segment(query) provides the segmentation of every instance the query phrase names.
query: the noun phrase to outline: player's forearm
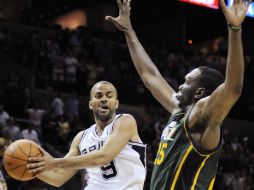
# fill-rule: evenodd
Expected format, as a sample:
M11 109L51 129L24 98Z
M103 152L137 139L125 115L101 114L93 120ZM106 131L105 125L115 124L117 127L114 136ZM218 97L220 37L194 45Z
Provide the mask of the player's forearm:
M36 177L42 181L46 183L56 187L60 187L61 186L71 178L76 172L76 170L72 170L68 169L69 170L58 168L48 171L46 171L37 175Z
M143 80L143 74L153 75L157 75L160 74L157 68L152 61L141 44L133 30L129 30L128 32L125 32L125 36L129 50L129 51L135 67L137 71Z
M110 162L113 158L112 159L101 151L96 151L98 152L91 153L89 154L72 157L68 157L60 158L56 159L56 164L58 168L64 168L77 169L92 168L90 167L102 166Z
M242 43L242 38L241 36L242 32L240 28L240 30L236 30L229 28L229 35L228 54L227 67L225 84L228 90L230 90L233 94L238 95L240 95L242 90L244 74L244 59Z

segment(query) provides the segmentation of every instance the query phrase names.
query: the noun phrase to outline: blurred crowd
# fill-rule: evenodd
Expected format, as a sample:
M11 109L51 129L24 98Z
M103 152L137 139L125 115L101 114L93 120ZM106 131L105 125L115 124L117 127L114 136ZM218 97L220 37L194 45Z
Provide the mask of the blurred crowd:
M0 41L1 45L0 50L8 55L22 66L30 71L35 78L35 83L36 89L53 90L64 92L68 92L75 91L79 94L86 95L90 88L96 81L105 80L109 80L117 86L122 98L126 103L135 105L142 102L151 104L151 100L150 95L139 78L131 62L127 47L121 34L110 33L99 31L95 31L85 28L80 28L75 31L64 30L54 30L36 29L32 28L29 30L17 32L6 27L0 30ZM209 42L196 46L187 46L183 49L172 48L169 44L163 43L149 43L145 44L145 48L162 73L165 79L176 89L183 82L185 74L195 67L205 65L215 68L224 74L226 61L227 49L227 41L223 38L219 38ZM254 98L248 94L253 94L253 80L251 77L254 70L253 59L246 54L245 59L246 66L244 90L242 96L231 113L235 117L246 119L251 119L245 112L250 112L254 111ZM17 81L17 75L14 74L9 78L9 83L21 83L25 81ZM134 99L128 98L127 93L131 96L137 97Z
M89 127L93 122L93 116L88 110L89 90L97 81L104 80L112 82L118 88L120 103L138 107L145 115L140 116L134 112L143 141L148 144L147 157L148 171L145 189L148 189L153 162L162 130L168 120L169 116L151 97L138 76L131 62L127 47L121 35L81 28L75 31L49 30L29 28L24 32L11 29L3 26L0 30L0 51L29 72L34 83L32 88L27 83L27 78L14 71L6 78L2 79L1 86L3 90L0 95L0 154L2 158L5 148L12 142L20 138L30 139L41 145L54 156L59 157L65 155L74 136L77 132ZM195 67L205 65L215 68L224 74L225 70L227 50L227 41L223 38L219 38L211 42L195 47L188 46L182 50L175 49L164 43L159 44L147 43L145 47L152 59L159 68L166 80L176 89L183 82L185 74ZM254 189L254 160L253 141L250 137L233 135L228 131L224 129L224 144L214 190L249 190ZM235 109L232 110L231 117L246 119L251 119L244 113L254 111L254 98L248 94L253 94L253 80L249 80L254 70L253 61L250 56L245 55L246 71L244 92ZM55 189L37 180L26 183L15 181L7 176L3 168L2 173L5 177L11 190ZM85 186L86 176L85 172L79 172L71 181L62 187L63 190L80 189Z

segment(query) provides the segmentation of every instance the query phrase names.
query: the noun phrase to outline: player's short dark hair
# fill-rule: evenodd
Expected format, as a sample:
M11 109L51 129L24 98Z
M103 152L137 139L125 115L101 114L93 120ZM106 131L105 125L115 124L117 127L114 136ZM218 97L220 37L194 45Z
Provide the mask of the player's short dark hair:
M90 92L90 99L92 99L92 93L97 85L100 84L104 84L112 86L115 91L116 95L116 98L118 98L118 93L114 85L111 83L107 81L100 81L95 84L94 85L91 89Z
M197 68L201 71L201 73L199 77L199 86L205 88L206 94L208 96L212 94L218 86L222 84L224 82L224 78L222 74L218 71L209 67L205 66L202 66Z

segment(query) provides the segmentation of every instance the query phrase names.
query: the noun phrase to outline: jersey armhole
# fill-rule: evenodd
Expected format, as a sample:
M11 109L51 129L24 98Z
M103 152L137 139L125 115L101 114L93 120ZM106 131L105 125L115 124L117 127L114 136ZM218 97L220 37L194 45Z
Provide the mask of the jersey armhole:
M110 134L113 132L114 128L115 121L124 115L125 114L120 114L118 115L117 115L112 124L111 131L110 129Z
M89 129L86 129L84 130L79 143L79 149L80 147L80 146L87 133L87 130Z
M190 142L193 147L193 148L199 155L204 156L208 156L213 154L217 152L220 148L222 144L222 129L220 126L220 140L216 148L209 150L204 149L197 145L193 138L192 138L191 134L189 130L189 118L191 111L187 112L184 118L184 121L183 122L184 128L186 135Z

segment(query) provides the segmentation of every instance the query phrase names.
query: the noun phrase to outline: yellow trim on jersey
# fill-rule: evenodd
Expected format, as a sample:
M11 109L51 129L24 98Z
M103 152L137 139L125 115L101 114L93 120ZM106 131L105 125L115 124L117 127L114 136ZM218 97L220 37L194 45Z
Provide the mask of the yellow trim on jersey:
M185 153L179 165L173 180L172 186L171 186L170 190L174 190L177 180L181 171L183 165L188 156L191 151L193 147L191 144Z
M199 176L201 171L205 164L207 160L210 156L207 156L203 161L195 175L194 180L192 185L191 190L195 190L195 187Z
M179 116L177 115L186 114L183 112L178 112L174 114L170 117L172 118L173 117Z
M214 177L211 182L209 186L208 190L213 190L213 188L215 181L215 177Z
M206 157L206 156L210 156L215 153L216 153L217 149L213 152L209 154L203 154L198 151L195 147L196 146L193 146L193 144L191 140L187 131L186 125L187 113L184 118L184 127L185 133L188 139L193 147L194 150L201 156Z

